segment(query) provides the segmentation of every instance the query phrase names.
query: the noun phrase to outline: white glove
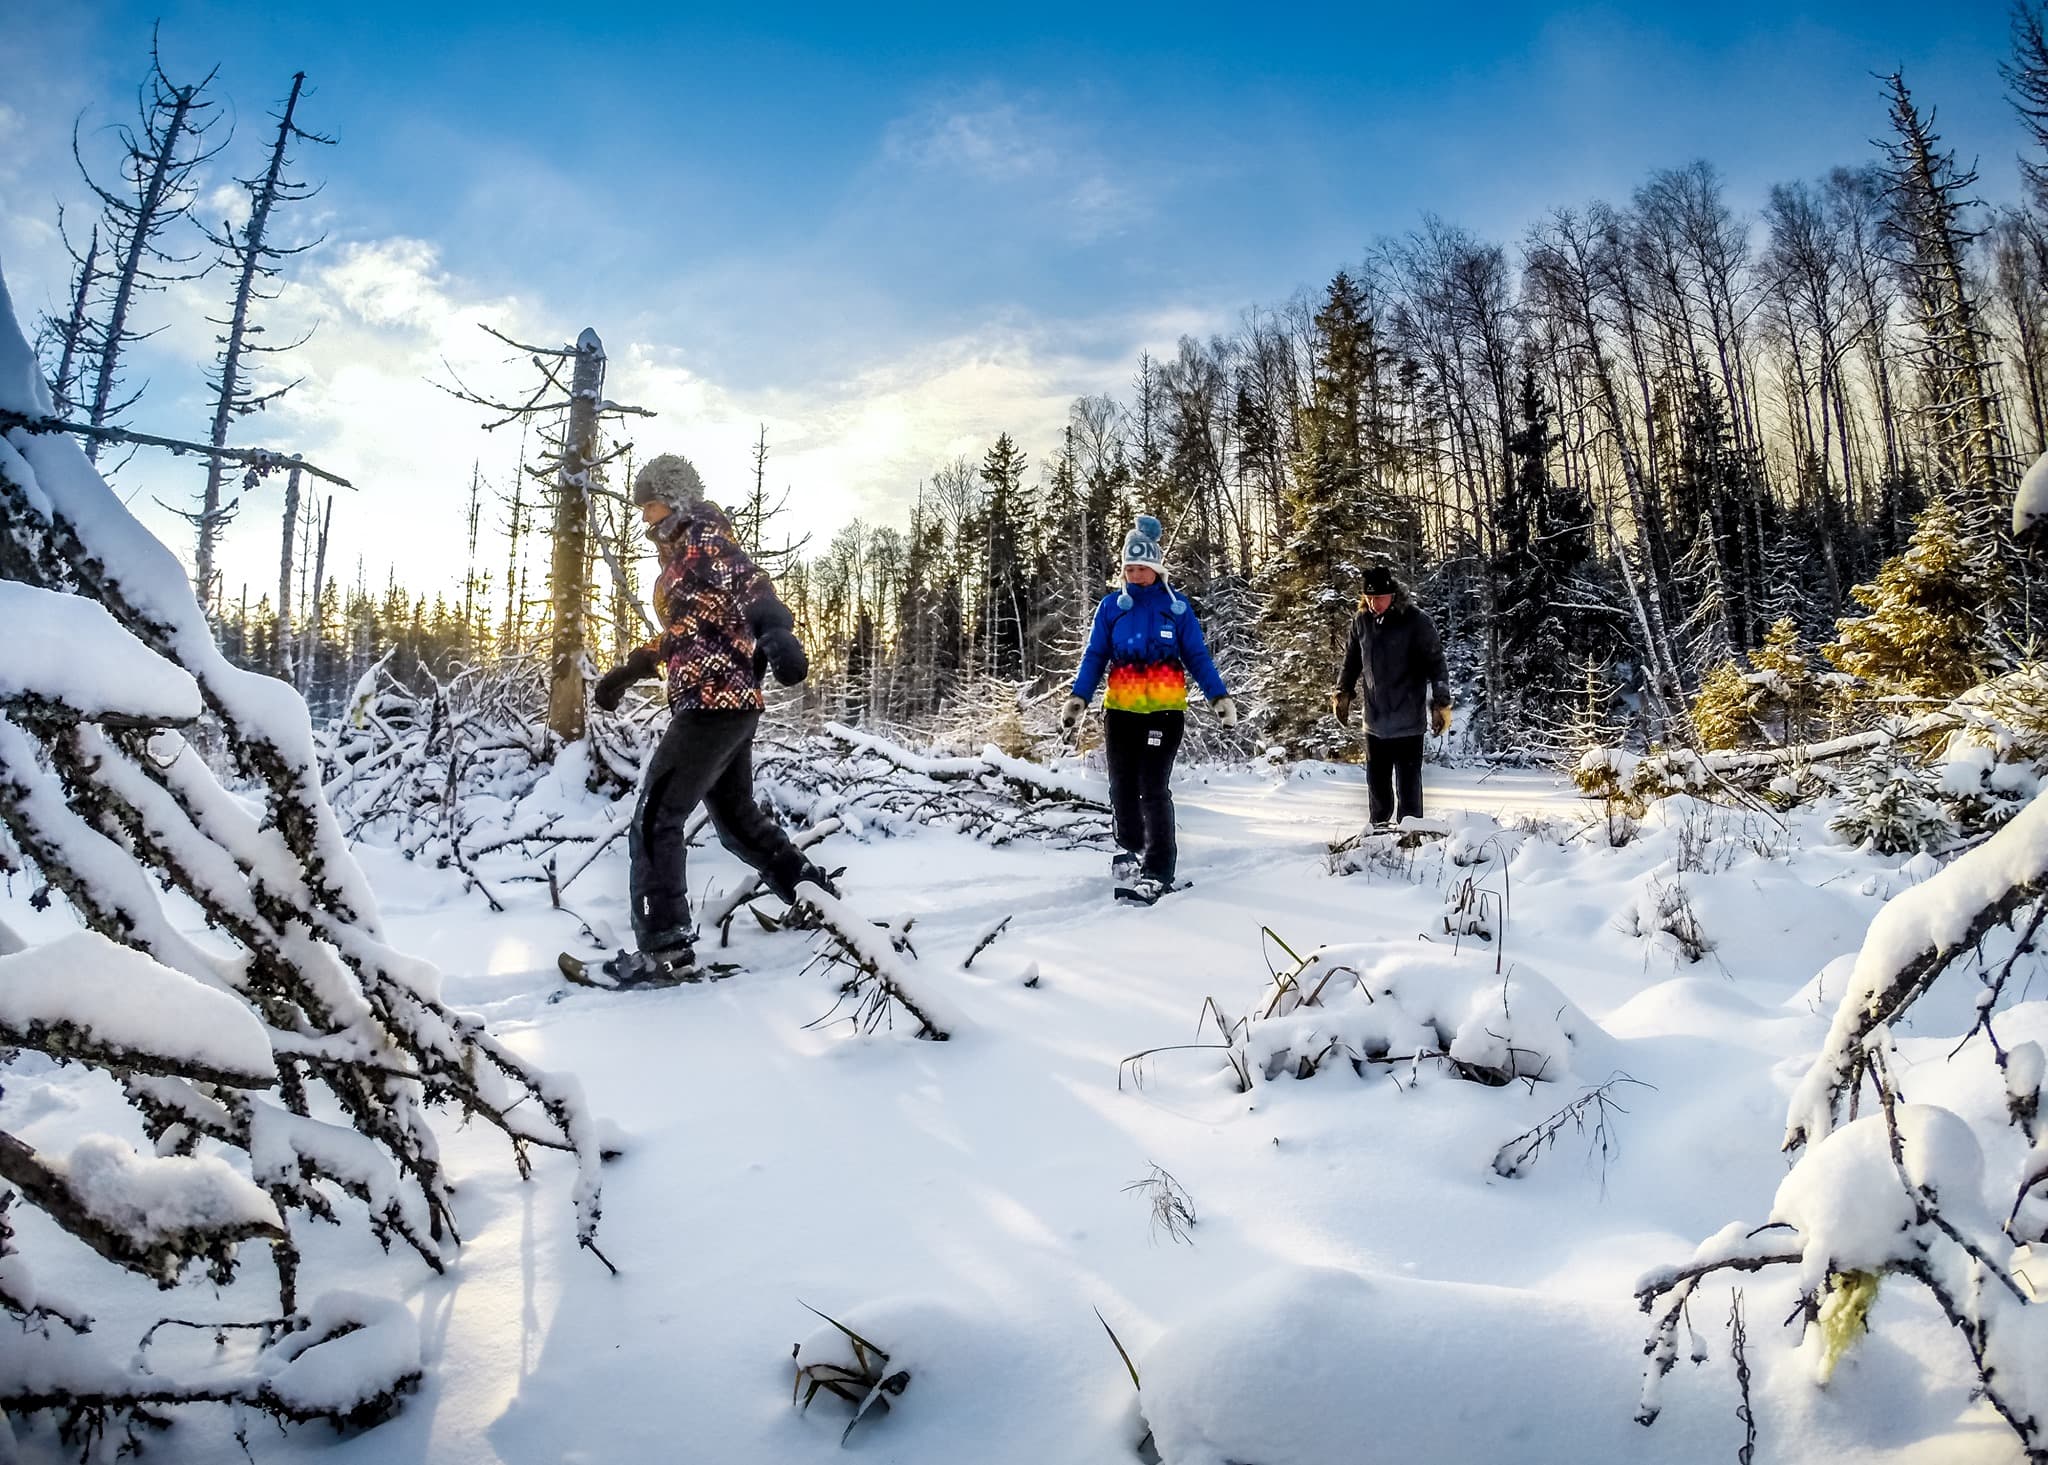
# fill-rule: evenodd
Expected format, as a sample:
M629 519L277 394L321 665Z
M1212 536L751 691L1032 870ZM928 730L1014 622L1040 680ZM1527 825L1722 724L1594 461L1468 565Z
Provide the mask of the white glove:
M1239 712L1232 698L1226 696L1213 700L1211 706L1223 727L1232 729L1238 725L1240 718Z
M1063 706L1059 716L1060 723L1063 729L1071 731L1077 727L1086 712L1088 704L1087 700L1078 696L1070 695Z

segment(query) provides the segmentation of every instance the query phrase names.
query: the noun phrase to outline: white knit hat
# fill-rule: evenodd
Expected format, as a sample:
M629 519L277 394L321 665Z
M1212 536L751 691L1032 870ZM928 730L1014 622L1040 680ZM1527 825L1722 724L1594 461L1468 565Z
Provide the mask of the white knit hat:
M1157 518L1148 514L1139 514L1125 540L1121 566L1126 571L1135 566L1150 568L1157 572L1168 591L1170 604L1174 613L1179 614L1186 604L1166 579L1163 550L1163 526ZM1127 610L1135 604L1126 587L1118 596L1119 609Z
M1151 515L1140 514L1136 519L1134 526L1125 539L1122 563L1124 568L1141 565L1163 572L1164 560L1162 544L1163 528L1159 520Z

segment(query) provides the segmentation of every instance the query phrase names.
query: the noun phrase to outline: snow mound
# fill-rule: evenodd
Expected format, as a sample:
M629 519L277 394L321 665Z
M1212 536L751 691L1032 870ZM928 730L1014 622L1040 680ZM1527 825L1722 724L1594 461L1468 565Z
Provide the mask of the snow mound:
M1629 1373L1622 1307L1605 1316L1532 1293L1380 1277L1321 1267L1289 1267L1252 1280L1180 1321L1140 1358L1140 1407L1162 1461L1170 1465L1335 1465L1339 1462L1450 1460L1540 1462L1690 1458L1683 1430L1647 1437L1614 1402Z
M1240 1047L1251 1080L1314 1076L1336 1058L1360 1074L1376 1063L1405 1064L1420 1058L1447 1062L1462 1076L1497 1085L1518 1077L1562 1082L1611 1067L1611 1039L1552 983L1523 963L1512 963L1500 974L1481 952L1463 954L1437 946L1391 948L1379 943L1359 943L1319 948L1296 973L1282 975L1263 994L1243 1030Z

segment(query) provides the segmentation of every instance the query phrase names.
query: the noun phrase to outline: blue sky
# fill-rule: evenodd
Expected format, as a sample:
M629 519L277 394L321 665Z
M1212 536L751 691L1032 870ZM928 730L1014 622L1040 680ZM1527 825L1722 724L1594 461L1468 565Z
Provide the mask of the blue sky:
M920 475L1010 429L1037 455L1051 445L1068 398L1125 382L1138 356L1314 285L1426 211L1510 243L1550 206L1625 197L1653 168L1710 158L1748 210L1772 182L1867 159L1885 118L1873 73L1899 66L1995 199L2011 198L2018 131L2001 92L2007 11L1985 0L1938 18L1912 4L1377 7L761 7L360 4L349 7L106 2L13 20L0 107L0 259L24 311L55 299L65 271L49 235L57 201L86 211L67 156L71 118L85 114L88 157L109 145L102 123L127 116L156 17L168 67L181 78L216 64L239 127L224 164L254 169L272 105L301 67L315 88L301 115L340 145L306 152L301 169L328 186L297 223L328 232L277 313L322 325L300 368L313 379L250 435L303 448L363 483L336 521L378 580L386 558L419 583L451 578L469 461L502 479L514 449L423 382L442 358L509 389L520 373L472 327L477 319L552 341L594 323L612 348L612 394L660 409L639 440L697 455L715 489L738 478L760 421L803 526L824 532L853 514L899 519ZM211 328L195 318L217 285L148 306L173 325L137 356L152 381L138 423L196 432ZM229 568L262 583L272 533L255 507L235 532ZM183 493L190 466L137 460L124 474L142 502ZM392 537L393 515L421 526Z

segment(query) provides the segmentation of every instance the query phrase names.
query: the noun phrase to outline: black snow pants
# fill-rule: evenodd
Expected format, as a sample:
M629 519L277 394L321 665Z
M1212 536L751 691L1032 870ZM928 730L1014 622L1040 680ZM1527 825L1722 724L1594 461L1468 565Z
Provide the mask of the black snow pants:
M1366 739L1370 821L1377 825L1412 816L1421 817L1423 810L1421 776L1424 747L1424 735L1388 738L1378 738L1368 734Z
M1115 842L1123 850L1140 854L1142 873L1170 883L1174 880L1177 856L1173 799L1169 787L1170 772L1185 731L1184 711L1140 713L1106 709L1103 719Z
M752 780L751 746L760 711L678 711L647 766L629 832L630 890L634 936L642 951L668 950L690 941L690 913L686 885L686 831L690 815L703 802L722 845L761 874L773 891L788 900L808 863L776 822L756 804Z

